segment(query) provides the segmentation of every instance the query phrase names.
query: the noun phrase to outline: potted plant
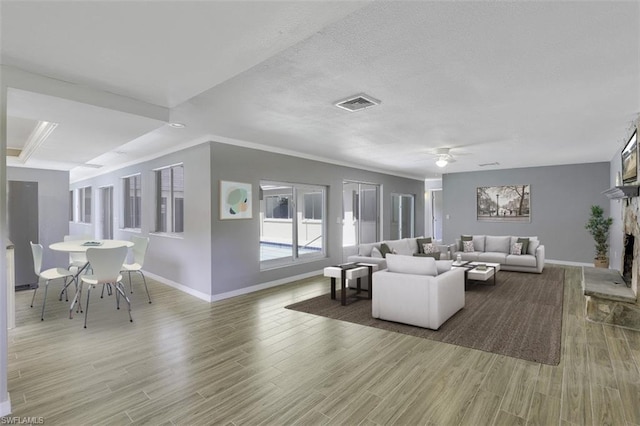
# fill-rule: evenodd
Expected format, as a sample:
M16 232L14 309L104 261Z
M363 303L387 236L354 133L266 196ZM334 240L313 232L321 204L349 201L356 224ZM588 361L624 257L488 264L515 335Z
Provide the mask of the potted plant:
M594 266L601 268L608 268L609 264L608 250L609 246L608 241L609 233L609 229L613 222L612 218L605 218L603 209L598 205L593 205L591 208L591 215L585 227L593 237L595 242L595 246L596 256L594 260Z

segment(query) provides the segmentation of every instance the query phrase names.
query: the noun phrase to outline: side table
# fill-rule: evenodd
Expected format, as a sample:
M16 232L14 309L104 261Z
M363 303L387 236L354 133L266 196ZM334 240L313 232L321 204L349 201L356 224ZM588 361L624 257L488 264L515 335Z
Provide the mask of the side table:
M341 283L341 305L346 305L346 294L347 290L346 285L347 280L357 279L357 291L361 292L361 278L365 276L369 273L369 267L364 266L360 266L356 264L345 264L343 265L339 265L327 267L324 268L324 277L331 277L331 299L336 299L336 279L340 277Z

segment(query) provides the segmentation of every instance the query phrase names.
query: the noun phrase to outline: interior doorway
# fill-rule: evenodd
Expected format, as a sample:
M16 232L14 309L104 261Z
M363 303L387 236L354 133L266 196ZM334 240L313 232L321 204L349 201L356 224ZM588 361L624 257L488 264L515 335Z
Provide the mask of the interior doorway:
M431 190L431 202L432 220L433 238L437 240L442 241L443 237L443 195L442 190Z
M99 210L100 214L98 231L99 231L98 239L113 239L113 186L107 186L99 189L100 197L99 196L100 204Z

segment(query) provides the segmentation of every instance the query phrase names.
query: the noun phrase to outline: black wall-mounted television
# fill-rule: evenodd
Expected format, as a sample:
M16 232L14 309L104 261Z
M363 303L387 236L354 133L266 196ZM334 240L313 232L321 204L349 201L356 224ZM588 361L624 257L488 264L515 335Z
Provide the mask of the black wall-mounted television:
M638 178L638 155L637 132L636 128L622 151L622 177L623 183L635 183Z

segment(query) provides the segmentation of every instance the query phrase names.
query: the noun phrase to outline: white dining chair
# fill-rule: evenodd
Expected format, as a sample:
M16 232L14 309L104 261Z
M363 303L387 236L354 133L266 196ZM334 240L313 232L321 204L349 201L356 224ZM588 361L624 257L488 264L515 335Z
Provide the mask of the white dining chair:
M123 263L121 272L127 272L130 286L130 292L133 293L131 277L131 272L137 272L142 276L149 303L152 303L148 289L145 277L142 270L149 243L149 237L144 237L132 236L131 240L134 244L132 249L133 257L133 263Z
M35 273L38 277L38 282L35 287L34 290L31 303L31 309L33 306L37 290L41 279L45 279L45 288L41 315L41 319L43 322L49 281L57 279L64 278L64 287L62 291L66 293L68 285L72 283L67 281L70 277L73 281L74 274L67 269L61 268L53 268L42 271L43 247L41 244L35 244L30 241L33 258L34 268ZM77 287L77 281L76 283L76 289Z
M86 329L91 289L100 284L109 286L113 286L116 292L116 305L118 310L120 307L120 297L124 298L128 305L128 310L130 322L134 322L131 315L131 303L125 292L120 271L127 254L128 248L124 246L115 248L89 248L86 253L87 258L91 265L92 275L81 275L81 282L87 284L87 297L85 311L84 327ZM82 292L82 283L80 289L80 295Z

